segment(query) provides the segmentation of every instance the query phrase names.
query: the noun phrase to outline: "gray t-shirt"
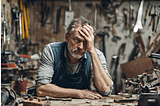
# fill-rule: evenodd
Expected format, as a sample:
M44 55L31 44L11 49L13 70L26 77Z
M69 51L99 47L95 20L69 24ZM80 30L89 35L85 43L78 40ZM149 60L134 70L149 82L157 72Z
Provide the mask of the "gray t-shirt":
M39 61L39 67L37 71L36 87L40 87L39 86L44 84L51 83L54 72L54 56L53 52L51 48L51 45L55 43L49 43L51 44L47 44L44 49L42 53L41 57ZM69 63L69 59L67 53L67 46L65 49L64 56L66 57L66 61L65 66L67 66L66 69L67 67L67 72L71 74L74 74L79 72L79 68L81 67L82 63L82 59L77 63L73 64L71 64ZM112 79L107 69L107 64L104 56L102 52L97 49L96 50L98 55L106 72L111 79ZM93 85L97 91L103 95L107 95L111 94L111 93L113 89L113 81L110 89L108 92L102 92L98 90L94 83L94 79L93 70L92 63L91 65L91 77L93 84ZM82 58L87 58L85 53L85 55Z

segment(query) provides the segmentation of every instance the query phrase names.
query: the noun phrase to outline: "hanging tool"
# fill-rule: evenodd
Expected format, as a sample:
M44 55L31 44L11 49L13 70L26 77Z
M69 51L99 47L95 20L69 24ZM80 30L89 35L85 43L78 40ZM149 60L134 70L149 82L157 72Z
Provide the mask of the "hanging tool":
M132 30L134 26L134 22L133 24L134 18L134 8L133 3L132 5L129 1L129 36L131 39Z
M159 8L159 13L157 19L155 30L155 34L156 33L158 29L157 29L159 24L160 12L160 5Z
M65 14L65 26L68 26L73 18L74 18L74 12L72 11L71 4L71 0L69 0L69 11L66 11Z
M27 20L26 13L26 9L24 4L23 6L23 15L24 19L25 29L26 35L25 33L25 38L28 39L30 38L28 28Z
M151 16L151 20L149 24L148 29L152 24L152 32L153 32L155 28L154 29L155 23L155 16L157 16L156 7L154 4L154 9L152 4L151 8L149 16L150 15Z
M61 12L61 8L57 9L56 22L55 29L54 33L56 34L60 33L60 22Z
M117 89L117 68L119 64L119 61L120 55L123 55L125 50L126 43L122 43L119 49L118 48L118 52L117 55L113 55L112 57L112 61L115 61L115 68L113 73L114 77L113 79L114 85L115 94L117 95L118 94Z
M123 33L123 30L127 30L128 28L127 18L128 10L125 8L123 8L122 11L123 11L124 21L124 25L122 29L122 31Z
M19 12L19 32L20 30L19 35L20 41L22 38L22 22L21 24L22 20L21 19L23 11L21 9Z
M42 6L41 13L42 17L41 18L42 27L44 27L46 23L47 18L48 20L48 15L50 10L50 6L49 8L48 6L46 10L46 2L48 1L45 0L45 5L42 0L41 4L41 8ZM47 16L44 16L45 15Z
M5 48L6 41L6 37L7 33L6 35L7 31L6 25L7 21L6 23L6 18L5 14L6 16L5 11L5 4L3 4L4 17L4 20L2 24L3 30L3 44L2 51L6 51L4 50Z
M29 12L29 8L27 6L27 21L28 29L30 29L30 18L29 15L30 17Z
M143 29L141 19L142 19L143 9L144 0L141 0L141 1L138 12L136 24L135 25L133 31L136 32L139 30L137 29Z
M97 12L98 4L96 4L95 12L94 19L94 26L96 30L97 28Z
M150 45L151 36L148 36L148 39L147 48L147 50Z
M139 45L137 44L136 44L133 49L129 57L129 61L131 61L135 59L140 51Z
M117 34L113 24L112 25L112 34L113 36L111 40L113 40L111 41L117 43L117 40L121 40L121 37L117 36Z
M110 27L108 26L103 27L103 30L102 30L98 33L95 35L102 37L103 49L103 53L106 58L106 50L105 41L106 43L105 39L105 36L106 34L108 38L109 36L109 35L108 31Z
M151 6L149 2L148 3L145 16L144 22L144 26L148 18L150 12L150 8Z
M138 44L142 55L143 55L145 51L145 47L141 36L139 32L138 32L134 35Z
M160 30L154 39L151 44L145 52L145 54L144 54L145 56L152 47L155 43L160 34Z
M22 12L21 19L21 20L22 25L21 23L22 27L21 30L22 28L22 39L26 38L25 37L24 28L24 16ZM20 0L20 10L24 11L23 10L23 5L22 0Z

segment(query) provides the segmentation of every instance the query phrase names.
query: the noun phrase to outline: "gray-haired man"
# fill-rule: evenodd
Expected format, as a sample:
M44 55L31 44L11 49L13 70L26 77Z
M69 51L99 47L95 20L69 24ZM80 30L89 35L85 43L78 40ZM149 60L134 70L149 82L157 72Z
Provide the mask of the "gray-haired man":
M65 35L65 40L67 41L55 43L51 43L45 46L40 61L40 65L37 72L36 89L38 97L39 96L64 97L75 97L80 98L97 99L102 98L102 95L107 95L111 94L113 87L113 83L111 79L111 77L107 69L107 64L104 57L103 53L94 47L94 31L89 21L83 18L79 18L72 20L68 28L67 27L67 32ZM91 90L91 82L95 86L96 90L96 91Z

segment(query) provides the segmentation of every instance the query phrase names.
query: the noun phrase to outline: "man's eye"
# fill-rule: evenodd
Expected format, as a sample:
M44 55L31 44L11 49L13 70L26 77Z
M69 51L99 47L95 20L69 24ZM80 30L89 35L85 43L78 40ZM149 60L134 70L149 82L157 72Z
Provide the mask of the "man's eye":
M77 44L80 40L79 39L75 39L75 41Z

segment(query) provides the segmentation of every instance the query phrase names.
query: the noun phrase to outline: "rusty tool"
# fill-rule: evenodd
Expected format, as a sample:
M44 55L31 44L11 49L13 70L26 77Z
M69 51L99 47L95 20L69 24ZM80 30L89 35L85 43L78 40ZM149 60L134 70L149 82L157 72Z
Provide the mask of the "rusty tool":
M150 8L151 6L149 2L148 3L145 16L144 22L144 26L146 24L146 20L147 20L150 12Z
M149 16L150 15L151 16L151 20L148 27L150 27L152 24L152 33L155 29L155 26L154 28L155 24L155 16L157 16L156 6L154 4L154 9L152 4L151 8Z
M160 34L160 30L154 39L151 44L145 52L144 54L145 56L152 47L155 43Z
M140 33L137 32L134 36L135 36L136 40L139 45L140 50L142 54L142 56L145 52L145 47L141 36Z

